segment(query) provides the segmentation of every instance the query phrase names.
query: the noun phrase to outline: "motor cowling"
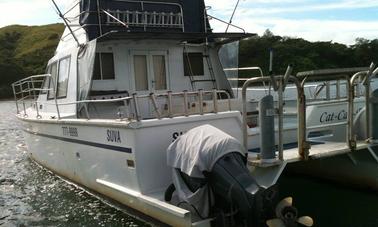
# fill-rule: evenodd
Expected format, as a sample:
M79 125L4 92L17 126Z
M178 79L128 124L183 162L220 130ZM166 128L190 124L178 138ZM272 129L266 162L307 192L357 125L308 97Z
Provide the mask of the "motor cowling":
M210 125L205 125L193 129L184 134L171 144L167 151L168 165L172 167L173 177L173 185L169 187L166 193L166 200L170 200L175 189L179 199L179 204L185 203L191 206L201 218L215 217L215 226L228 226L232 225L253 226L260 226L272 210L273 199L275 190L262 188L250 174L246 164L246 157L244 149L240 142L234 138L220 130Z

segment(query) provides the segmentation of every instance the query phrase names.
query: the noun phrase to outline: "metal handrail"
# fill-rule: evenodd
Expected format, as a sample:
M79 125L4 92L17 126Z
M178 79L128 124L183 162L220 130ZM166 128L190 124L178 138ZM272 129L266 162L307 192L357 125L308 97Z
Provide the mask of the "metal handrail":
M166 2L159 2L143 1L123 0L118 0L116 1L122 2L135 3L140 4L140 7L142 11L137 13L145 13L144 9L144 5L149 4L154 4L169 5L178 7L181 20L180 28L183 32L185 31L184 16L182 5L178 3ZM78 15L70 17L72 19L77 19L84 14L97 14L98 18L101 18L101 15L104 14L108 16L111 14L108 10L98 8L98 10L96 11L91 11L87 10L85 11L81 11ZM105 25L100 22L97 24L87 24L87 26L100 26L100 30L102 30L102 26ZM129 26L134 25L136 24L126 22L128 23L123 22L125 23L120 23L122 25L126 24ZM148 26L148 22L144 24L140 24L146 28ZM106 25L110 25L112 24L108 22L111 20L107 20L105 21L109 23ZM73 25L72 23L71 26L82 26L78 24ZM118 17L116 21L119 23L119 19ZM169 16L170 14L168 13L164 13ZM130 13L133 11L129 11ZM134 11L132 12L136 12L138 11ZM114 19L114 17L111 18ZM121 12L123 11L118 11ZM155 12L150 12L153 13Z
M64 102L58 103L55 96L55 103L47 102L42 102L37 99L33 100L36 107L40 104L49 105L55 105L58 115L58 119L60 119L59 105L60 106L83 104L88 119L90 119L89 113L87 107L88 104L93 103L102 103L125 102L125 106L128 101L133 101L134 105L135 116L137 121L143 120L140 115L139 106L139 99L146 99L151 101L154 107L156 118L161 119L162 115L157 105L157 98L163 98L167 100L168 112L168 117L185 116L193 115L193 113L189 113L187 105L189 97L198 97L199 107L199 112L194 114L199 114L203 115L205 112L203 108L204 96L210 95L212 96L213 110L210 112L218 113L219 109L218 107L219 103L218 97L223 94L225 95L228 101L228 111L231 111L231 97L228 92L221 90L214 90L210 91L204 91L202 90L190 92L186 91L180 92L169 92L161 94L156 94L152 93L148 95L140 95L134 94L131 96L120 98L112 99L90 100L86 100L70 102ZM25 102L24 101L30 98L32 92L39 91L51 91L55 93L55 84L53 81L53 89L35 88L34 81L43 82L43 80L33 80L37 78L49 78L53 79L50 74L42 75L32 76L18 81L12 84L17 108L17 113L19 113L18 102L23 102L24 112L26 114ZM172 101L174 97L181 97L184 102L184 113L173 115ZM24 89L19 85L32 83L32 85ZM39 112L37 107L37 117L40 118ZM24 93L28 93L30 95L23 96ZM21 98L16 97L20 94L22 94ZM40 85L44 87L44 84ZM20 91L17 90L18 87Z
M26 109L25 100L30 99L32 96L34 100L34 104L37 112L37 118L40 118L40 116L38 108L38 100L37 96L36 91L48 91L53 92L54 96L54 101L56 108L58 119L60 119L60 112L57 100L56 93L56 82L53 77L49 74L43 74L41 75L33 75L15 82L11 84L14 95L15 102L16 104L17 114L21 113L20 112L19 108L18 103L22 101L23 110L24 116L27 116ZM50 80L50 84L52 84L52 88L46 88L48 89L40 88L36 88L35 83L41 83L41 86L45 86L43 82L48 79L47 78ZM27 88L23 89L23 85L28 84ZM45 80L34 80L36 79L40 79L42 78ZM17 97L21 94L21 98ZM24 96L25 93L29 95Z
M355 92L355 88L357 79L361 79L359 83L363 83L365 87L365 91L366 127L366 134L369 138L370 132L370 105L369 101L370 97L370 86L371 78L378 74L378 68L374 69L376 65L372 63L369 68L364 68L342 69L343 70L342 74L340 70L326 70L320 71L319 76L315 73L307 75L303 73L298 76L302 79L301 86L304 87L307 80L316 78L319 81L323 81L338 80L343 79L347 81L346 85L347 89L347 95L346 99L339 99L333 103L347 103L348 107L347 128L346 138L346 142L348 146L351 150L355 150L357 145L356 140L354 133L353 117L354 107L354 101L356 97ZM309 105L316 105L316 103L309 103ZM337 83L336 86L340 86L340 83ZM327 75L328 72L331 75ZM349 73L353 72L353 74Z
M318 97L322 91L326 88L326 98L327 100L331 100L330 90L331 86L335 86L336 90L336 99L340 99L341 98L340 89L341 91L340 86L345 85L350 82L346 82L340 83L340 80L337 80L334 82L333 83L328 81L321 84L316 85L315 90L313 95L313 99L318 99ZM361 94L357 92L357 96L362 96Z
M378 73L378 68L375 68L375 64L372 62L368 71L364 71L354 74L350 80L350 88L348 98L349 102L348 103L348 132L347 136L351 150L356 148L356 140L354 134L354 126L353 128L354 116L353 114L354 110L354 104L355 92L354 90L356 85L356 81L361 78L360 83L363 83L365 87L365 106L366 116L365 120L366 126L366 133L367 139L370 139L370 94L371 78L376 76Z
M133 94L132 96L121 98L115 99L93 100L85 100L81 101L64 103L60 103L59 105L86 104L93 103L107 103L125 101L133 101L135 112L136 120L139 121L143 120L139 114L139 99L149 99L152 103L154 107L154 111L157 119L161 119L161 114L157 106L156 98L165 98L167 101L168 117L174 117L172 107L172 100L174 96L182 97L184 102L184 113L176 115L179 116L188 116L193 114L190 114L187 108L187 101L190 96L198 96L199 100L198 99L199 105L199 112L194 114L200 114L202 115L205 113L203 109L203 95L212 95L214 107L212 112L217 113L218 111L218 95L223 94L227 95L228 105L228 110L230 111L232 110L231 105L231 98L229 94L225 91L218 90L208 91L204 91L200 90L197 92L186 92L188 91L172 93L174 92L168 92L164 94L156 94L152 93L148 95L139 95ZM89 113L87 111L87 118L90 119Z
M279 120L279 158L282 162L284 160L283 153L283 96L285 85L285 81L290 81L296 85L298 98L297 102L298 116L297 114L298 124L298 150L299 154L303 159L307 160L309 155L309 148L306 141L306 116L305 97L303 88L297 78L293 76L289 75L283 76L277 76L273 82L270 77L254 78L247 80L244 84L242 88L242 97L243 107L242 111L243 119L243 144L248 151L248 136L247 113L247 102L246 93L247 89L251 84L256 83L268 82L269 83L277 83L278 92L279 98L279 114L278 112Z

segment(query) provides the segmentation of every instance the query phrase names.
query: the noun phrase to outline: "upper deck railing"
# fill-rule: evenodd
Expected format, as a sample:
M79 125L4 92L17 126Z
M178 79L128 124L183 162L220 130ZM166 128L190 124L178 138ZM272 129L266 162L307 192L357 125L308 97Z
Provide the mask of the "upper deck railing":
M205 7L204 9L203 16L201 16L195 20L191 19L189 23L185 16L185 12L182 5L178 3L166 2L139 1L127 0L118 1L120 7L123 4L130 4L119 8L119 9L106 6L101 6L98 2L97 9L82 9L82 11L76 15L72 16L67 16L77 5L61 15L70 27L76 27L71 29L74 33L81 28L89 29L93 28L98 31L97 36L92 38L98 37L119 31L127 31L131 32L136 31L161 31L165 32L170 30L174 31L202 33L211 33L212 31L210 27L209 21L214 20L223 23L228 27L232 27L241 31L246 35L246 31L242 28L231 23L208 14L207 11L211 7ZM195 23L193 22L202 24L199 26L195 26L197 31L191 31L188 24ZM73 34L66 34L63 39ZM84 22L80 19L87 18ZM189 13L187 13L186 17L190 17ZM93 30L87 34L92 34ZM200 26L201 30L197 30Z

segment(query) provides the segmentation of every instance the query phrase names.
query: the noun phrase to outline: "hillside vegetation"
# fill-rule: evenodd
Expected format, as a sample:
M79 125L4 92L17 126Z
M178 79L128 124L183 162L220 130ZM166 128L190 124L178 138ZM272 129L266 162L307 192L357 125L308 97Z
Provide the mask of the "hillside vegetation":
M268 73L269 65L269 56L271 48L274 53L273 73L278 74L284 74L288 65L292 64L294 68L294 73L302 71L329 68L365 67L368 67L373 60L378 65L378 39L368 40L362 38L358 38L354 45L349 46L342 44L330 42L311 42L298 38L284 37L273 35L268 29L262 37L255 37L240 43L240 49L239 65L242 67L251 66L260 66L264 71L264 73Z
M241 42L239 62L240 67L249 66L260 66L266 74L268 73L269 61L269 50L274 49L274 73L279 74L283 74L288 64L293 64L295 72L325 68L354 67L367 66L373 61L378 63L378 39L373 40L357 39L355 44L351 46L330 42L310 42L303 39L277 36L267 30L263 36L257 36ZM8 98L12 96L10 84L15 81L27 76L44 73L45 67L48 60L53 56L54 52L64 28L63 24L53 24L42 26L24 26L16 25L0 28L0 98ZM242 76L246 76L251 77L250 73Z
M30 75L39 74L43 73L47 62L53 55L56 47L64 28L63 24L50 24L52 25L40 26L28 26L14 25L0 28L0 98L9 98L12 94L10 84L15 81Z

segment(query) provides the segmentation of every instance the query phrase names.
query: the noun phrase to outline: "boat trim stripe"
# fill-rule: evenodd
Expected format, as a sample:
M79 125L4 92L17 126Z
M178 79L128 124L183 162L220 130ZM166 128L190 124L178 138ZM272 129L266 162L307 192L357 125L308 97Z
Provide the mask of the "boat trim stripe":
M127 153L132 153L132 149L131 148L116 146L98 143L87 141L70 138L61 137L57 136L44 134L30 131L26 130L23 130L27 133L34 135L36 135L52 139L60 140L65 142L74 143L90 146L95 147L111 150Z

